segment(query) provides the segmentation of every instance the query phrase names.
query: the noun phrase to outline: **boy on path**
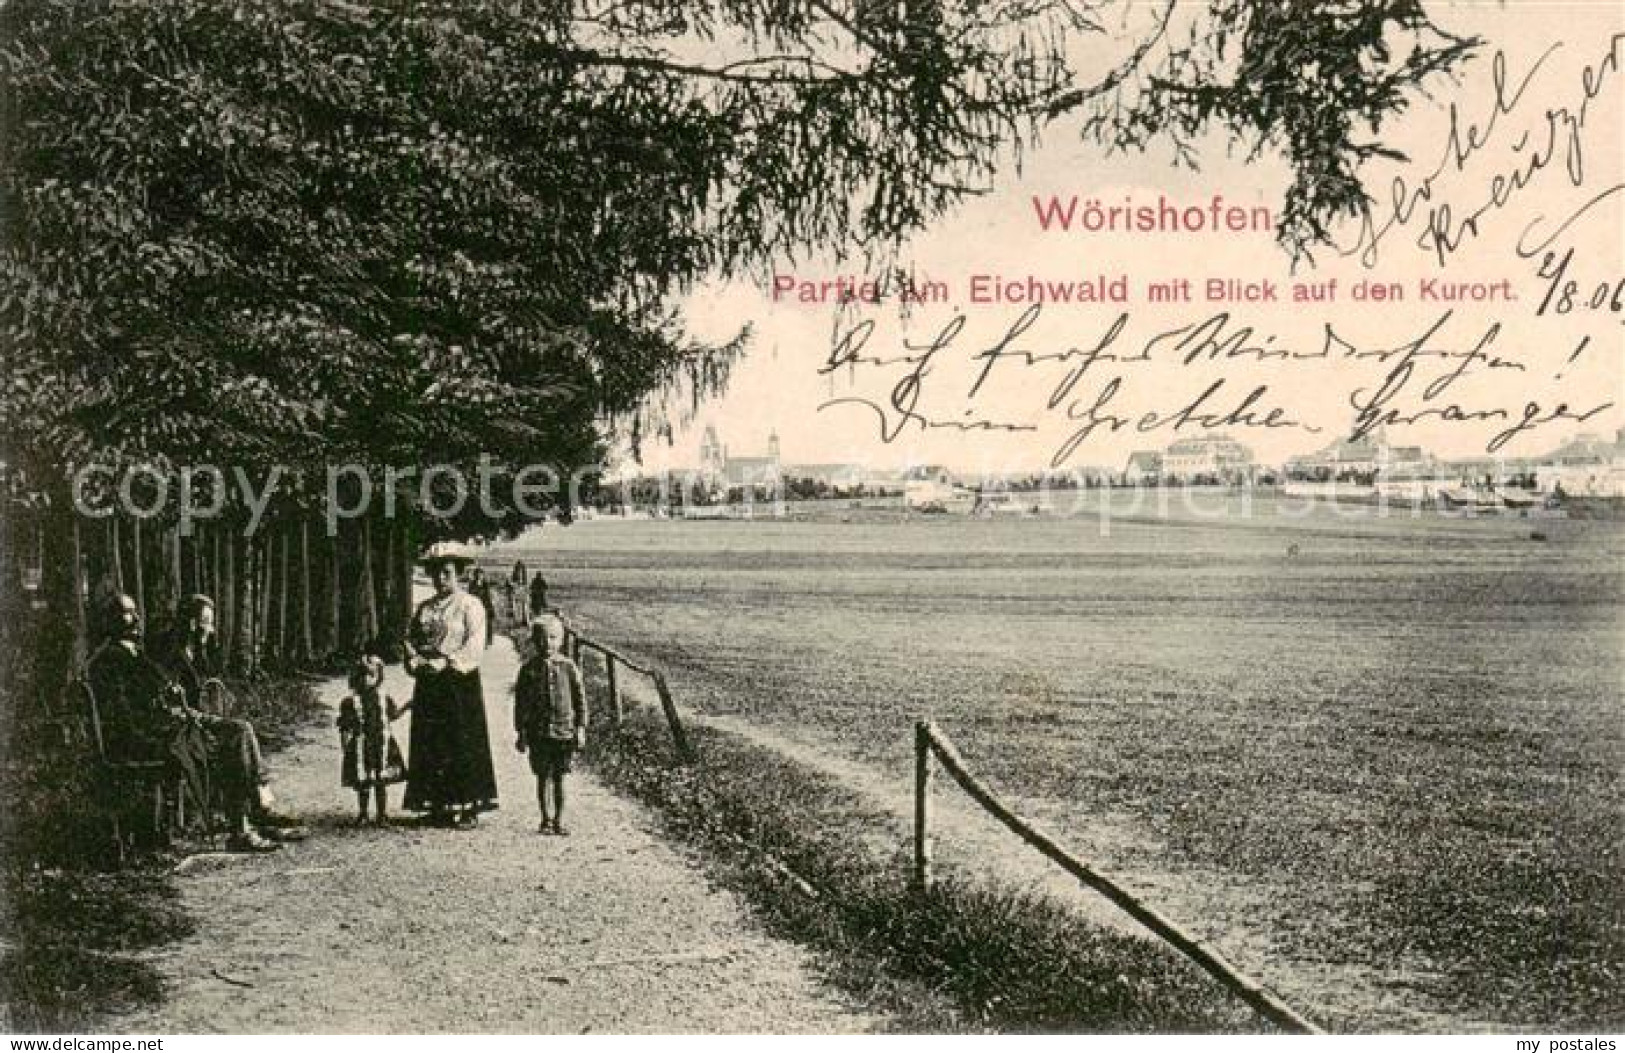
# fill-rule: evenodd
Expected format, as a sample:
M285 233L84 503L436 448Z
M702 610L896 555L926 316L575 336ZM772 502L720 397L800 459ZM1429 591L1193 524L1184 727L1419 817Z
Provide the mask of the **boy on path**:
M585 746L589 713L581 672L575 662L562 655L555 655L548 622L538 621L532 624L533 655L520 667L515 687L514 721L517 750L527 754L536 779L541 819L539 830L542 834L568 835L563 823L566 800L564 781L576 753Z

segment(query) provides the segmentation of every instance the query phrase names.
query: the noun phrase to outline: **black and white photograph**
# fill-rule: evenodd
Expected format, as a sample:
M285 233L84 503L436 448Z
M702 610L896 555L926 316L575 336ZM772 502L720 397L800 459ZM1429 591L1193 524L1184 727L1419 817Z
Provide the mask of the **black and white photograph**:
M1257 1036L1455 1036L1510 1053L1618 1053L1625 1008L1625 1L1452 0L0 0L0 1029L17 1049L91 1049L71 1036L126 1036L138 1051L190 1036L582 1036L1161 1036L1183 1048Z

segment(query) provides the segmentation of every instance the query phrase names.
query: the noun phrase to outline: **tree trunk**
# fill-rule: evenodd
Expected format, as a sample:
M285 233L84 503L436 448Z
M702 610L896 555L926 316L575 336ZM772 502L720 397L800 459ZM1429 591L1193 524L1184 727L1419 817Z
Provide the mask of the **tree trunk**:
M72 525L71 570L72 605L74 630L73 654L76 666L85 661L88 656L90 644L86 603L88 590L86 584L82 535L80 519L76 513L70 516Z
M106 580L106 559L105 544L106 534L103 524L76 515L73 519L79 531L78 537L85 578L85 595L93 621L96 613L96 605L105 590Z
M109 528L109 546L111 559L112 589L116 594L123 594L125 590L125 583L122 558L120 550L120 531L118 515L115 513L108 518Z
M259 671L264 637L263 600L263 573L266 551L263 536L257 535L245 540L245 607L244 618L247 628L245 643L248 671L252 675Z
M263 535L257 534L244 543L248 554L245 563L245 579L247 584L244 617L247 624L245 651L249 675L257 675L260 669L265 634L264 601L265 595L264 578L268 552Z
M281 524L278 533L277 605L276 640L276 652L280 660L286 660L288 650L287 639L289 591L289 542L287 524Z
M142 542L143 538L142 521L140 517L135 517L132 521L131 537L132 541L134 597L145 621L150 625L152 621L152 612L145 589L145 577Z
M26 606L5 612L13 627L27 626L34 634L32 685L39 698L33 704L48 712L53 711L64 690L79 668L77 658L81 648L72 593L77 584L75 537L61 517L73 514L51 512L43 519L22 516L8 517L6 544L10 557L24 548L18 535L41 530L40 542L44 547L38 596L45 601L42 610ZM4 700L8 709L26 704L20 698L9 697ZM65 502L57 508L72 507ZM75 718L79 714L60 714Z
M397 637L404 639L414 610L413 593L415 558L414 532L411 521L403 518L398 521L398 542L401 557L397 569L397 595L395 612Z
M260 615L263 591L261 578L264 550L262 539L257 535L244 538L242 578L242 650L245 673L252 677L259 669L260 649L263 633L263 621Z
M171 594L178 610L181 600L188 594L184 577L183 541L178 524L168 533L171 541L170 560Z
M380 635L390 638L397 636L395 614L396 610L398 585L397 564L400 558L397 525L394 519L387 518L380 521L381 537L378 544L382 569L382 575L377 585L379 609Z
M309 533L310 524L308 517L300 517L300 587L298 656L301 662L309 662L314 656L312 625L312 604L311 557Z
M267 535L268 585L266 602L267 618L265 625L265 652L267 659L274 658L279 662L283 659L286 624L286 548L285 535L280 523Z
M205 535L202 531L192 534L191 544L192 564L192 592L213 596L212 586L207 582L205 574Z
M273 655L274 633L274 586L275 552L274 535L268 532L260 538L260 561L258 606L256 613L257 620L256 649L257 666Z
M216 537L216 573L220 595L216 597L219 624L217 628L221 644L221 660L226 669L234 668L237 655L237 623L236 530L223 529Z
M235 668L245 674L250 671L253 656L248 644L252 636L252 608L254 553L252 542L246 538L238 537L234 532L231 544L234 556L233 565L234 576L233 587L236 610L234 618L235 637L233 647L236 658Z
M370 516L362 519L361 523L359 560L360 564L356 592L357 608L355 650L365 649L377 638L379 629L378 608L373 567L374 555L372 541L372 520Z
M328 643L330 652L335 652L341 649L342 611L340 543L342 539L342 526L328 539L329 547L329 626Z

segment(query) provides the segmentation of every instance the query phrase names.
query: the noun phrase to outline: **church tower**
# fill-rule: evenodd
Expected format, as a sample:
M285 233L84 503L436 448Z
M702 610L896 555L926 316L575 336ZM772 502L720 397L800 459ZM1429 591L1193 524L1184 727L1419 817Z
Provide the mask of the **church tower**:
M767 455L768 459L776 464L780 461L780 442L775 429L770 432L767 445Z
M702 471L713 476L720 476L724 473L726 457L713 425L707 425L700 445L700 466Z

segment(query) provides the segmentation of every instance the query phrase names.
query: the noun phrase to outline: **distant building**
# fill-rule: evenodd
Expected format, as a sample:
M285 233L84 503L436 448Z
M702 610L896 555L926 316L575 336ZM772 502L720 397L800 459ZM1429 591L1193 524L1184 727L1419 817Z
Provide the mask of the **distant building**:
M1156 483L1162 476L1162 455L1155 451L1137 451L1130 454L1123 472L1123 482L1131 484Z
M1490 487L1513 484L1533 486L1538 471L1545 461L1539 457L1508 457L1493 456L1455 459L1444 462L1434 474L1439 477L1452 479L1458 484L1467 486Z
M732 457L719 439L714 426L707 425L702 439L700 453L700 473L709 484L718 489L749 487L777 489L782 478L779 443L776 431L769 434L766 456Z
M1464 484L1484 487L1513 485L1548 493L1558 492L1579 496L1625 496L1625 429L1620 429L1612 438L1583 432L1545 455L1514 457L1493 456L1451 460L1447 470Z
M907 470L894 468L874 467L862 471L862 484L866 490L875 493L899 495L905 491Z
M946 507L948 503L965 492L951 471L941 465L924 465L908 469L903 474L903 490L905 506L911 508Z
M1185 481L1204 479L1235 481L1249 478L1254 464L1252 450L1226 435L1212 434L1175 440L1164 452L1161 459L1161 474Z
M1534 470L1536 489L1550 493L1560 490L1567 495L1625 497L1625 429L1620 429L1611 440L1598 435L1582 434L1540 459Z
M1288 479L1318 481L1374 480L1378 475L1397 478L1409 478L1430 475L1435 467L1434 459L1418 446L1397 446L1389 443L1382 428L1356 438L1336 440L1314 453L1289 458L1284 466Z
M867 476L863 465L833 463L829 464L790 464L782 466L782 474L786 480L811 480L837 490L854 490L866 484Z
M720 442L714 426L707 425L700 445L700 464L702 472L715 475L720 478L725 472L726 460L726 449Z

